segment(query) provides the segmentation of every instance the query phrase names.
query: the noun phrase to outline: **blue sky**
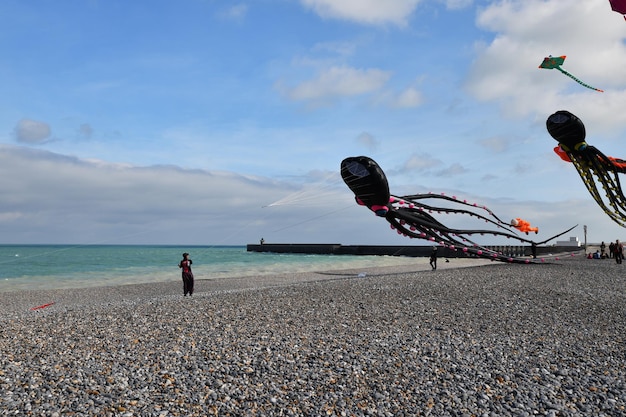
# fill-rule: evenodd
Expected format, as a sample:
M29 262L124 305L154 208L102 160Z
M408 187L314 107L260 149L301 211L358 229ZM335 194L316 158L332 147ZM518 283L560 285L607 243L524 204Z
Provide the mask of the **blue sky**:
M392 194L443 192L486 205L503 219L522 217L541 228L537 241L579 223L573 234L583 239L582 225L588 225L588 241L626 239L626 231L610 220L590 197L573 167L561 161L551 150L556 144L545 131L545 120L554 110L567 109L580 117L587 127L588 141L609 155L624 157L623 137L626 126L626 47L626 21L603 0L511 0L507 1L435 0L260 0L245 2L212 0L150 1L7 1L0 2L3 26L0 38L0 230L0 243L69 243L246 244L264 240L279 243L423 244L396 235L383 220L353 203L353 196L339 176L339 163L347 156L368 155L386 170ZM605 93L585 89L555 70L537 69L544 56L568 55L563 68Z

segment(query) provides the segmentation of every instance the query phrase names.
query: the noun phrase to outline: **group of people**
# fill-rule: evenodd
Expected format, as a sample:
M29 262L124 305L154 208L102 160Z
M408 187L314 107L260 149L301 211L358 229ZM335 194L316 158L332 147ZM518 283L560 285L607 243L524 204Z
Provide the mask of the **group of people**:
M614 242L610 242L608 248L608 252L606 251L607 247L604 241L602 241L600 246L600 250L593 255L590 254L590 257L597 259L602 259L611 258L615 259L617 264L621 264L624 258L624 250L623 245L618 239Z

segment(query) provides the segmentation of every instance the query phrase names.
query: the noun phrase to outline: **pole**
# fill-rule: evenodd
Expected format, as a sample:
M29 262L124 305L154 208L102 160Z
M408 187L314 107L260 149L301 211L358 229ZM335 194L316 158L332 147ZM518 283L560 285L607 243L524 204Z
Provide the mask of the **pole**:
M584 225L583 230L584 228L584 243L585 255L587 252L587 225Z

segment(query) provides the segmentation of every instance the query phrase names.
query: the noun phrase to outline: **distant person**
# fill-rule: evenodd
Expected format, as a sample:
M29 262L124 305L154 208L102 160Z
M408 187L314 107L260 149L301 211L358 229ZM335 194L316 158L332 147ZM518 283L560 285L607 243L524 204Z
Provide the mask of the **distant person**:
M260 240L260 244L263 245L265 241L264 238L261 238Z
M615 246L613 242L612 241L609 245L609 258L613 258L614 254L614 246Z
M602 259L604 259L606 256L605 249L606 251L606 246L604 242L605 241L602 241L600 247L600 254Z
M537 258L537 244L534 242L532 242L531 245L531 250L532 258L535 259Z
M593 254L593 259L601 259L601 254L599 250L595 250L597 251Z
M432 269L432 270L436 270L437 266L437 247L433 247L431 253L429 262Z
M178 267L182 269L182 276L184 292L184 296L188 295L192 296L194 288L194 278L193 273L191 267L192 261L189 257L189 253L182 253L183 258L180 262Z
M614 245L614 251L613 249L615 259L617 264L621 264L623 259L623 247L619 240L616 240L615 244Z

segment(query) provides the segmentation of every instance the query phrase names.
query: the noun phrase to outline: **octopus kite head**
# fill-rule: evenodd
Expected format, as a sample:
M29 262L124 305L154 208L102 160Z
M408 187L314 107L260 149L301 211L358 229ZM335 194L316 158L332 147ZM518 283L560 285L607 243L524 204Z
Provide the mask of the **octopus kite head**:
M588 146L585 140L586 133L584 125L578 117L569 112L564 110L561 110L549 116L546 122L547 129L549 133L554 139L558 141L562 148L567 151L582 151Z
M359 204L367 206L379 216L384 217L389 210L390 193L387 179L383 171L377 163L369 157L363 156L346 158L341 163L341 175L345 183L355 195L355 199Z

